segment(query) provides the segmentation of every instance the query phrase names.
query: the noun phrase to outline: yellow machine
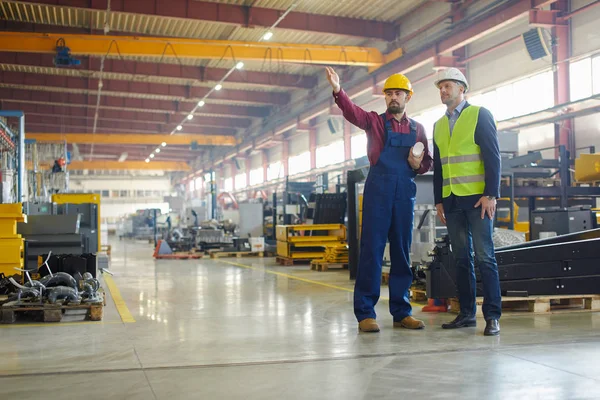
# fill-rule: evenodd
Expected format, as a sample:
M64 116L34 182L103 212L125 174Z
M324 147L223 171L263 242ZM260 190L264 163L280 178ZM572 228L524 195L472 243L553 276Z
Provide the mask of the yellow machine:
M591 182L600 181L600 153L596 154L581 154L575 161L575 180L579 182Z
M278 225L276 228L277 250L278 256L295 259L316 259L325 257L325 249L327 244L341 243L345 244L346 238L346 227L341 224L315 224L313 225ZM322 236L309 236L309 232L327 233Z
M97 205L97 224L98 246L98 252L101 248L101 224L100 201L100 195L96 194L70 193L66 193L64 194L56 194L52 195L52 202L59 204L87 204L89 203Z
M22 213L22 206L19 202L15 204L0 204L0 273L4 273L6 276L21 275L21 273L15 270L15 267L23 268L24 264L24 240L17 232L17 222L27 222L27 216Z
M528 240L530 226L529 222L518 222L519 212L519 207L516 202L513 202L513 212L514 230L516 231L525 233ZM507 217L502 217L498 216L497 219L498 221L503 222L507 224L510 223L510 215L505 216ZM498 201L510 201L510 198L499 198Z

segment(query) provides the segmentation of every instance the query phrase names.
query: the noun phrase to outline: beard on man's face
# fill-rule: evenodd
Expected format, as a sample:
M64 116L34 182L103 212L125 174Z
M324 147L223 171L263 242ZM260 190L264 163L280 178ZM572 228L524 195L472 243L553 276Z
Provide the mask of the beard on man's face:
M389 112L392 114L398 114L403 113L404 109L404 107L402 107L398 104L400 103L393 102L389 104L388 108L388 112Z

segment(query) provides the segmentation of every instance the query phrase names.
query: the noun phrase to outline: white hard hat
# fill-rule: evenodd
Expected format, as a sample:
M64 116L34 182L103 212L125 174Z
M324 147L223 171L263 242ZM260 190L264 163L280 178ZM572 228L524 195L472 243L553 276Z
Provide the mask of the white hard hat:
M468 91L469 87L467 80L463 73L459 69L455 68L448 68L440 71L438 73L436 81L434 83L436 87L439 87L439 83L443 81L448 80L457 81L463 83L465 87L465 92Z

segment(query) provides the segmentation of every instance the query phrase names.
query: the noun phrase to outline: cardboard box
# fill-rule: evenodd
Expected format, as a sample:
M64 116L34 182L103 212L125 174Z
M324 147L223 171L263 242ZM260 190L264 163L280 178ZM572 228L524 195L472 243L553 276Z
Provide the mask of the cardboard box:
M264 238L262 237L253 237L249 238L249 243L251 247L251 252L263 252L265 249L265 245Z

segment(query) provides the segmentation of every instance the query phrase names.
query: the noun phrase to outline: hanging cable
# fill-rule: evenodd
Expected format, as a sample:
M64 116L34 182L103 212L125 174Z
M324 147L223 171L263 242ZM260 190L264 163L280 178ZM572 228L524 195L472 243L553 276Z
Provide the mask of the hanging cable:
M99 109L100 103L103 84L103 76L104 64L105 60L109 53L112 46L112 42L107 52L101 59L98 86L97 96L94 117L92 136L92 143L90 151L90 161L93 160L94 150L94 142L93 138L96 133L99 114ZM110 22L111 0L108 0L107 5L106 16L103 29L104 29L104 35L108 34L110 30Z

